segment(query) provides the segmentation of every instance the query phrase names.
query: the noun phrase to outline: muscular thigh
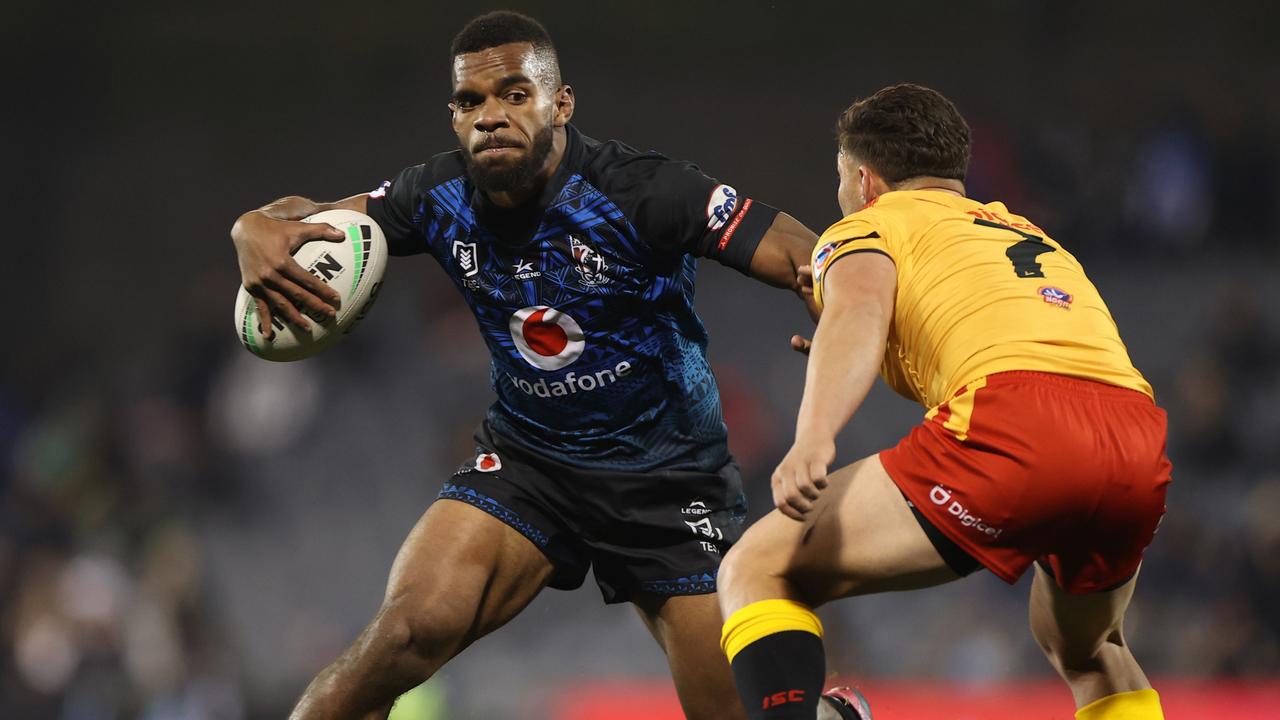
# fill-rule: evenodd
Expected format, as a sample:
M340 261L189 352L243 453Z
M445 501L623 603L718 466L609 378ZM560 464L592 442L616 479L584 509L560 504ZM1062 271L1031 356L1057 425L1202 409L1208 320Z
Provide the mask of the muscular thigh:
M554 569L547 557L523 535L490 514L464 503L438 499L422 516L402 545L393 565L386 593L386 604L429 607L433 615L445 614L471 618L473 640L508 621L529 603L547 583Z
M667 655L672 675L685 716L690 720L736 720L746 717L742 710L729 665L719 643L722 620L718 599L715 593L696 595L665 597L642 593L636 595L633 600L643 620Z
M748 530L736 552L751 556L746 564L785 578L809 603L816 604L851 595L925 587L943 583L959 577L943 561L913 515L904 498L875 455L830 474L830 483L808 518L800 523L774 511Z

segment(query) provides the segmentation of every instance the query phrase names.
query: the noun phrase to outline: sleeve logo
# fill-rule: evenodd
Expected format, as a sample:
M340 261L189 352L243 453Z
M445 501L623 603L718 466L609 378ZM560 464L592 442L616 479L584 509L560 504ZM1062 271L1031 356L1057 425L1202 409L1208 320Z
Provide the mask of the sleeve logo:
M1051 286L1043 286L1038 289L1038 292L1046 303L1065 309L1069 310L1074 298L1072 295L1059 288Z
M479 271L477 243L467 243L454 241L452 248L454 257L464 277L474 277Z
M385 197L387 191L390 185L390 181L384 181L379 187L369 192L368 197L377 199Z
M812 266L812 272L815 282L819 278L824 268L836 249L838 243L832 242L828 242L820 248L814 256Z
M733 215L738 203L738 196L736 190L731 186L720 184L713 189L707 206L708 221L707 226L710 231L716 231L723 227Z

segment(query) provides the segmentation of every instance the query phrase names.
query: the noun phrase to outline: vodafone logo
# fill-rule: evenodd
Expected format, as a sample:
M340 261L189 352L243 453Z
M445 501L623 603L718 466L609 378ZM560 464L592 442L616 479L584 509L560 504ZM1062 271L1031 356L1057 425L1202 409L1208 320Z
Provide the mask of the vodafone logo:
M515 312L509 323L509 329L513 340L522 357L532 365L543 370L557 370L574 362L583 352L585 345L582 329L572 317L548 306L531 306Z
M496 453L483 453L478 455L475 461L475 469L481 472L492 472L502 469L502 462Z

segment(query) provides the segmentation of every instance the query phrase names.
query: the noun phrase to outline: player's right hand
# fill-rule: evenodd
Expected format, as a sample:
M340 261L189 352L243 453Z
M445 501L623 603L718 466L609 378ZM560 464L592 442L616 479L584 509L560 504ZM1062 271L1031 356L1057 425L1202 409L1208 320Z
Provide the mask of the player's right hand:
M243 214L232 227L231 236L237 253L243 286L256 300L259 324L268 339L274 335L271 324L273 311L280 314L286 321L304 330L311 328L303 312L318 317L333 318L341 296L293 260L292 252L305 242L315 239L339 241L345 237L342 232L327 224L278 220L256 210Z
M821 493L828 485L827 472L835 457L834 440L819 440L811 438L798 438L775 470L770 481L775 506L783 515L798 521L804 520L804 516L812 510Z

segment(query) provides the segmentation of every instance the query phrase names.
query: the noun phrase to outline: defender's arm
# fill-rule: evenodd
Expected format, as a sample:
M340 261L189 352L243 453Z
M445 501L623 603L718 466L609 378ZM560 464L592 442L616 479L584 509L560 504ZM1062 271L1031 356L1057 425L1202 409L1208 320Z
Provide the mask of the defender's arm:
M825 270L823 308L809 355L805 389L797 420L794 444L772 476L774 503L786 516L799 520L813 507L812 502L826 486L827 471L835 456L835 436L848 423L869 392L882 362L894 308L896 285L896 266L887 256L872 251L844 256Z

